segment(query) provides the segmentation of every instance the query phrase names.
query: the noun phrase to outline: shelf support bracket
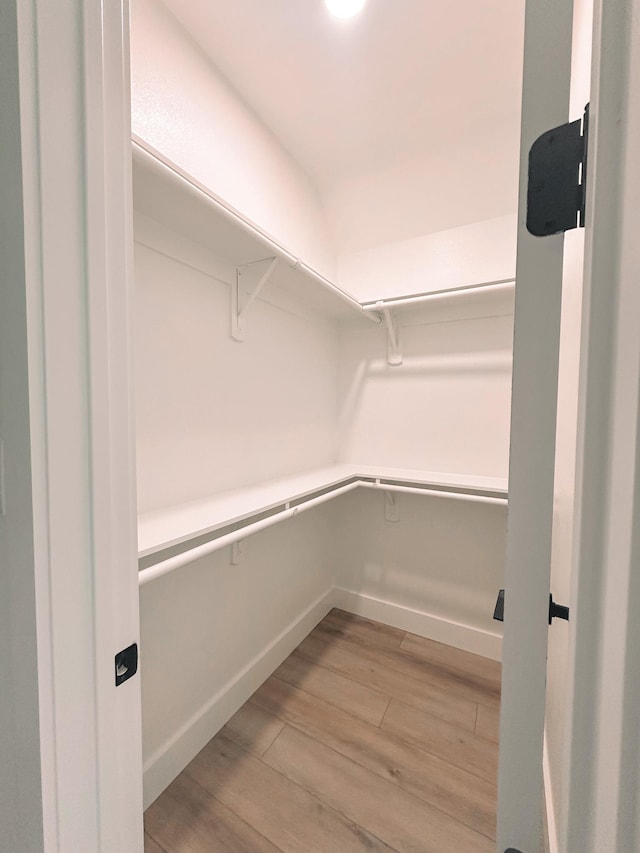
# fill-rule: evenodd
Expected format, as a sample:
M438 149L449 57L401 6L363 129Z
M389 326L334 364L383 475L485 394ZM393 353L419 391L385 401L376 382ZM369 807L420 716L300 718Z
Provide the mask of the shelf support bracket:
M389 522L400 522L400 498L398 494L390 491L385 491L385 519Z
M246 339L245 319L247 311L274 273L279 261L278 257L274 257L236 267L235 282L232 286L231 301L231 335L233 339L242 342ZM242 272L255 263L263 263L270 260L269 266L260 279L245 303L242 288Z
M387 349L387 361L389 365L396 366L403 364L401 332L401 328L397 319L393 313L389 308L385 307L383 302L377 302L377 308L382 312L387 329L388 344Z

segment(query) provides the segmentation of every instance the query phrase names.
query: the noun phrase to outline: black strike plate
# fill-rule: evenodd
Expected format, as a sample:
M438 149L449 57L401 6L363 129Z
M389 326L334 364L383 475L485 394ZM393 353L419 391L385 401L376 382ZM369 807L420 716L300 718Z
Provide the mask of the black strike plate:
M527 230L535 236L543 237L584 226L585 218L586 186L589 105L586 106L583 118L552 129L541 135L533 144L529 153L527 201Z
M520 853L522 852L514 848L509 848L505 850L505 853Z
M551 625L553 618L558 618L569 621L569 607L557 604L553 599L552 595L550 593L549 600L549 625Z
M498 595L494 611L493 618L494 620L504 622L504 600L505 590L501 589Z
M138 649L137 644L134 644L115 655L115 687L120 685L136 674L138 666Z

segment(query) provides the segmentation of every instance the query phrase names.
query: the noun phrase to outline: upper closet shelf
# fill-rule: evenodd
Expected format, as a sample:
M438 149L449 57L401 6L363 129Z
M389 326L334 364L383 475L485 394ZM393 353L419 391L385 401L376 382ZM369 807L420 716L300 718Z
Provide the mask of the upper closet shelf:
M135 135L133 141L133 201L135 210L146 215L185 237L202 245L234 264L238 269L264 261L264 270L268 270L268 262L276 258L279 262L275 276L279 290L304 300L305 304L315 312L337 320L360 318L365 322L381 323L381 318L374 313L364 311L358 301L307 265L191 176Z

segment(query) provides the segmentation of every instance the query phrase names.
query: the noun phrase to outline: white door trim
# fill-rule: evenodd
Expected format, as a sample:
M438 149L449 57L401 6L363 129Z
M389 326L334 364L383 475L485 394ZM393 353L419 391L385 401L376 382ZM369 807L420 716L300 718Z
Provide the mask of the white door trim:
M131 224L128 23L128 2L81 0L53 3L48 0L7 0L17 12L21 123L21 164L24 205L27 319L40 713L40 745L44 819L44 850L137 853L142 850L142 779L139 675L115 688L114 654L139 639L135 517L134 451L130 359Z
M640 680L636 655L640 642L640 243L637 232L640 221L640 8L634 0L597 0L595 5L587 223L577 480L574 640L573 649L567 832L565 840L567 853L634 850L640 848L640 723Z

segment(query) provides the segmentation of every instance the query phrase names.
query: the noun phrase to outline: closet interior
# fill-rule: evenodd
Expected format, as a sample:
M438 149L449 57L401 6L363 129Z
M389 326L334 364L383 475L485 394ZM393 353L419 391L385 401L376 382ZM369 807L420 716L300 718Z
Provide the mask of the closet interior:
M135 365L145 808L150 805L333 607L494 660L500 660L500 624L491 619L503 572L506 526L523 2L466 0L456 12L419 0L389 3L369 0L359 19L332 20L322 0L304 2L133 0L131 42L135 283Z

